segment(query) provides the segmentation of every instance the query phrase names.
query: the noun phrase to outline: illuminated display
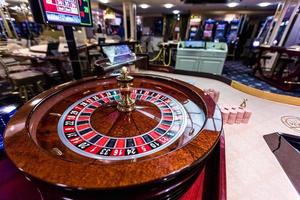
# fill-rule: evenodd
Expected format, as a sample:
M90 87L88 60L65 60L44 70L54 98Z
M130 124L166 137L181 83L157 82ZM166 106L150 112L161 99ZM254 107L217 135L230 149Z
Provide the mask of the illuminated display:
M46 23L51 24L67 24L75 26L91 26L92 24L91 10L90 5L90 1L88 0L41 0L41 6L42 10Z
M135 54L133 53L132 52L127 45L114 45L110 46L104 46L102 47L103 51L107 56L111 63L112 64L118 64L125 63L131 61L133 61L135 58Z

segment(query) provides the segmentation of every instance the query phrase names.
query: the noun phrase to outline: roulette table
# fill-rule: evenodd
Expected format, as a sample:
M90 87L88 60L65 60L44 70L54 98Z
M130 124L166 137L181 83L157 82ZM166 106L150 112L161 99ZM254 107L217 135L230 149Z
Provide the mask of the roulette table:
M63 198L76 199L111 199L180 199L185 192L189 189L212 158L218 146L222 130L222 122L220 110L208 95L204 94L200 89L181 81L160 76L141 74L128 74L126 68L122 68L120 76L91 77L81 80L67 83L51 89L39 95L20 108L8 125L4 136L6 154L19 170L38 187L44 199L59 199ZM217 169L212 173L217 174L218 167L210 165L210 169ZM212 188L203 188L203 192L208 192Z

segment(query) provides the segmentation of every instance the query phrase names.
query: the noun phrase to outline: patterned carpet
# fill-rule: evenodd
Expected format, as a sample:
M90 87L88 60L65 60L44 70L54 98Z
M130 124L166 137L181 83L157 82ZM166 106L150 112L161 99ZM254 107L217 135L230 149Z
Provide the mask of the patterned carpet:
M3 135L5 128L6 127L8 122L10 119L15 113L17 109L17 107L12 105L8 106L4 106L0 107L0 153L2 152L4 147L3 140Z
M226 61L223 71L223 75L228 78L239 82L246 85L268 92L270 92L278 94L288 95L293 96L300 97L300 91L290 92L281 90L255 77L250 75L251 69L248 67L244 65L239 61Z

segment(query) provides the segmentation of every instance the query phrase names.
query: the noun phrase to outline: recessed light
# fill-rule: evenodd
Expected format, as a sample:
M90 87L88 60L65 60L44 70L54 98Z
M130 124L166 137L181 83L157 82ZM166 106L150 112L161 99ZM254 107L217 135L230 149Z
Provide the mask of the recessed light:
M142 9L146 9L150 7L148 4L140 4L140 6Z
M102 3L107 4L108 2L108 0L98 0Z
M266 7L272 4L268 2L263 2L258 4L257 5L261 7Z
M164 7L168 9L172 8L173 6L174 8L174 4L166 3L168 4L164 4Z
M228 3L227 6L231 8L235 7L239 5L239 3L235 2L230 2L232 3Z
M178 10L174 10L172 11L174 15L175 13L175 15L180 13L180 11Z

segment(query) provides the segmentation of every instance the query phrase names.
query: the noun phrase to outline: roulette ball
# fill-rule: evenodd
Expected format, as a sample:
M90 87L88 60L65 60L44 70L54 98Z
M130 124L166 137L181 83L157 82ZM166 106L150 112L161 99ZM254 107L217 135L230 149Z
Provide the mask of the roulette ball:
M10 122L5 133L5 150L9 158L23 174L36 185L44 199L180 199L193 183L206 164L217 145L222 131L222 121L220 111L211 98L193 85L177 80L160 76L140 74L129 74L123 67L120 76L91 77L77 81L70 82L51 89L37 96L20 108Z

